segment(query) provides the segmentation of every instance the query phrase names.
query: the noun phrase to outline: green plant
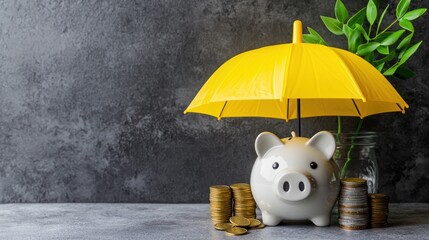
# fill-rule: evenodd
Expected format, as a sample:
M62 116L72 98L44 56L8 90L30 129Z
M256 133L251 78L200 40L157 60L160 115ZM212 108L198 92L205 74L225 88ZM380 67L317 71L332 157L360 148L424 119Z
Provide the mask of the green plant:
M383 24L383 20L390 6L390 5L385 6L379 16L378 12L380 0L368 0L368 4L350 17L348 10L341 0L336 0L335 9L335 18L321 15L321 19L328 30L335 35L347 37L348 51L355 53L363 58L370 63L385 76L394 76L403 79L407 79L416 75L412 70L405 66L405 64L421 45L422 41L413 44L414 28L412 21L420 17L426 12L427 8L421 8L409 10L411 0L400 0L396 7L396 19L389 24ZM304 42L329 45L315 29L308 27L308 34L303 35ZM345 173L350 162L350 154L354 147L354 138L352 138L352 144L348 152L346 162L341 171L341 177L344 177ZM341 117L338 118L337 142L341 133ZM355 138L359 133L363 123L363 119L361 119L355 132ZM382 28L382 24L387 26ZM396 26L396 30L392 29Z
M414 32L414 27L412 21L423 15L427 10L425 7L408 11L411 0L400 0L396 8L396 16L395 20L382 29L381 28L385 15L390 6L386 6L379 16L378 9L379 2L375 0L369 0L367 6L361 9L350 17L347 9L341 0L337 0L335 6L335 18L325 16L321 16L322 21L328 30L333 34L346 37L348 44L348 50L362 57L370 63L386 76L393 75L400 78L410 78L416 74L404 65L408 60L418 49L422 41L412 44ZM303 35L304 41L308 43L314 43L328 45L318 32L312 28L308 27L308 34ZM399 30L391 30L395 26L400 26Z

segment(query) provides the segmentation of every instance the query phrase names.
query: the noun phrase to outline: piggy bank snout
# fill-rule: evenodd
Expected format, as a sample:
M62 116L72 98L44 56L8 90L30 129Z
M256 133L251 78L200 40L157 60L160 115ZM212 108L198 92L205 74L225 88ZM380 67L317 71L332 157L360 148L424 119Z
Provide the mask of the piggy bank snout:
M311 194L312 184L309 178L305 174L298 172L292 172L287 172L279 173L276 177L275 184L278 196L283 199L289 201L299 201L305 199Z

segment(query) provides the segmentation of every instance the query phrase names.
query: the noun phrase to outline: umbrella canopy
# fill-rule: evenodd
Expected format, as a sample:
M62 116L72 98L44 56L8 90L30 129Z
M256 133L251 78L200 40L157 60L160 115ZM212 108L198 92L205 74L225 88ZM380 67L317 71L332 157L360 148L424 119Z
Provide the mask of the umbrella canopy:
M341 49L316 44L302 43L302 25L300 21L294 21L293 43L269 46L245 52L233 57L216 70L200 90L184 113L190 112L206 114L219 118L230 117L259 117L283 119L287 121L299 117L334 116L357 116L361 118L371 115L386 112L404 111L408 105L384 76L369 63L357 55Z

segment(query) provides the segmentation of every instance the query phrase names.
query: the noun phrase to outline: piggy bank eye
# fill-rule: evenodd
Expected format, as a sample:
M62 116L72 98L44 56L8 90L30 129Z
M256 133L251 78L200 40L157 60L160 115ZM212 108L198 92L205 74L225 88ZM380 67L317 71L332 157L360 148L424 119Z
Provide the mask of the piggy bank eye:
M312 162L311 161L310 166L312 169L316 169L318 166L316 162Z
M273 169L277 169L279 166L278 162L274 162L272 166Z

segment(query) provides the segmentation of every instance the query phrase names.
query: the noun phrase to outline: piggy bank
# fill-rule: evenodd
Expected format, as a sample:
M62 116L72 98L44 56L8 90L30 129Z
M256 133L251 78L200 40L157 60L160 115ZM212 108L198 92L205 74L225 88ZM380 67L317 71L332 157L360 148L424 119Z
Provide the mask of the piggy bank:
M336 149L335 139L329 132L321 131L310 139L301 137L293 137L282 140L272 133L264 132L257 137L255 143L255 149L258 157L254 164L251 175L251 189L255 200L262 213L262 220L265 225L273 226L277 225L283 220L309 220L318 226L328 226L330 222L330 215L339 193L340 178L338 165L331 159Z

